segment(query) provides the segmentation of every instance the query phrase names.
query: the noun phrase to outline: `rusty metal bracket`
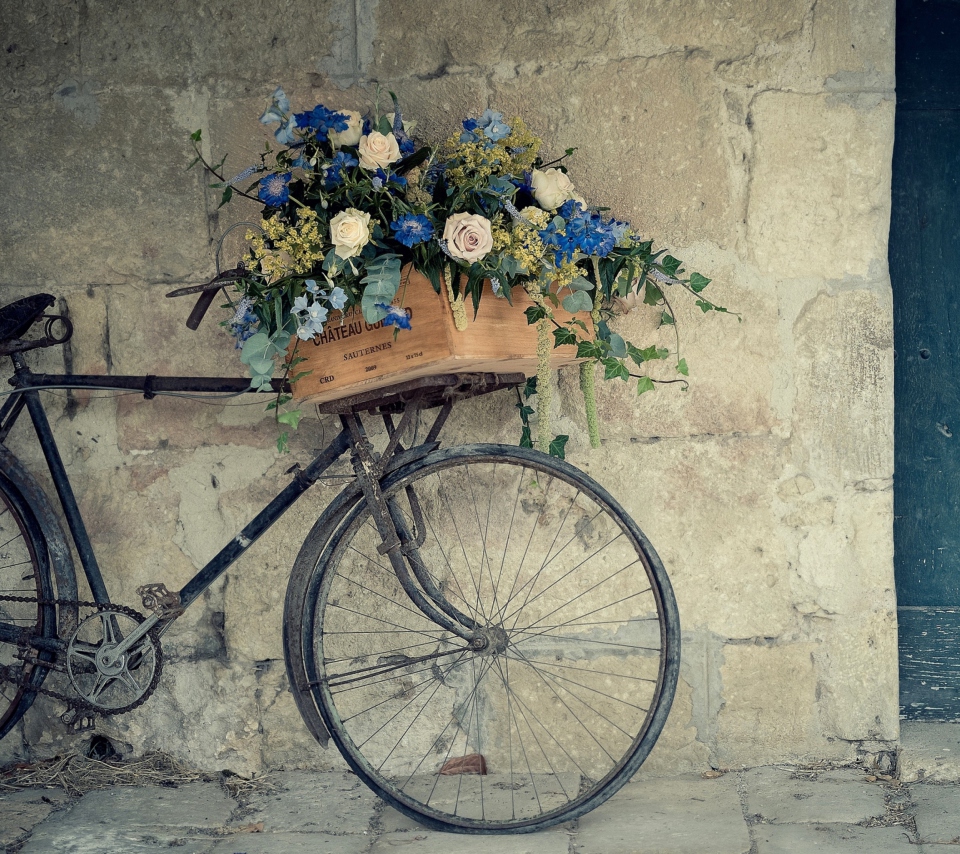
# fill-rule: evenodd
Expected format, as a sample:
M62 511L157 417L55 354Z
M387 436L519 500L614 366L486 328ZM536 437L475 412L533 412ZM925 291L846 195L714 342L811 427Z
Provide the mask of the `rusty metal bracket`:
M156 616L162 619L167 619L177 617L182 614L184 610L179 593L168 590L163 583L152 583L138 587L136 592L141 598L142 604L145 609L153 611Z

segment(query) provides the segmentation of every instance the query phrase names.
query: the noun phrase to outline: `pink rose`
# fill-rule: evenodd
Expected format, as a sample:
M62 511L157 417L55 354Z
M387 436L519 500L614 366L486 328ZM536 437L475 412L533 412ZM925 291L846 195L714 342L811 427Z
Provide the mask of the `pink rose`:
M465 213L458 213L451 216L446 222L442 238L447 244L448 251L454 257L471 263L483 258L491 251L493 244L490 221L483 216Z

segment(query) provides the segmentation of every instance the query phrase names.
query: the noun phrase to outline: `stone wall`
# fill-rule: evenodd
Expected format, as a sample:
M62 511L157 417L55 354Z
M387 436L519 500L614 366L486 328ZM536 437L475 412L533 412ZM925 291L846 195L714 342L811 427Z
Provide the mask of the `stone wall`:
M211 275L214 240L230 223L257 215L241 203L217 210L218 193L190 163L189 134L200 127L210 157L230 153L227 170L246 167L268 137L256 120L278 83L301 110L314 104L366 110L380 82L431 137L454 132L459 119L490 106L523 117L558 152L578 146L571 168L577 187L714 279L713 298L742 314L742 322L677 303L691 389L635 396L633 388L610 382L600 389L603 449L589 451L574 375L561 375L556 429L571 435L567 456L618 496L656 545L673 579L684 628L683 667L673 714L648 767L676 770L852 756L887 746L898 738L896 632L892 558L892 302L886 260L894 106L894 0L701 0L466 2L459 0L306 0L147 4L0 0L3 172L0 289L4 302L40 289L55 294L78 330L69 347L34 359L46 368L85 372L237 375L239 366L215 320L191 334L182 324L190 306L163 294ZM335 433L329 419L306 422L283 457L260 402L223 404L73 392L47 396L60 442L111 589L120 603L137 606L136 586L155 580L177 589L290 477L286 471ZM160 748L207 768L328 767L341 761L312 742L286 689L280 634L284 582L308 525L339 487L327 481L256 545L164 638L167 670L151 702L124 718L101 720L98 730L139 752ZM447 440L516 442L519 431L511 396L464 404L447 429ZM75 749L81 742L43 715L57 705L43 701L0 746L0 761ZM619 320L624 334L656 335L640 311ZM34 464L37 456L19 430L9 444Z

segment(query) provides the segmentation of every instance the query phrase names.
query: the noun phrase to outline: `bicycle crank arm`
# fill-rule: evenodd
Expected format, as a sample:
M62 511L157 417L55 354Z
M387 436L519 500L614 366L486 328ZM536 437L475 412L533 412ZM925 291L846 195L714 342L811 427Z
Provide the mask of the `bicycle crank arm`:
M103 665L111 665L120 660L130 648L137 644L143 637L162 620L155 614L146 619L114 648L108 652L103 652L100 657L101 661Z

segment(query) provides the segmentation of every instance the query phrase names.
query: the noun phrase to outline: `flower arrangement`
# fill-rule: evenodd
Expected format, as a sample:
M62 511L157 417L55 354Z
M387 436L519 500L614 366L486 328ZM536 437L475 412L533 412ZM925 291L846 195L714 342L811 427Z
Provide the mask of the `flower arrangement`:
M360 310L367 323L395 324L399 335L417 335L403 309L394 306L404 265L411 264L427 277L435 290L447 287L459 329L467 322L467 305L478 311L484 279L490 281L496 298L510 299L513 288L523 288L535 304L526 310L528 324L537 324L539 371L523 391L527 398L536 392L539 416L535 441L528 420L533 411L521 397L522 443L563 456L563 437L551 438L549 430L549 352L553 346L576 344L592 445L600 444L593 387L594 366L601 365L606 379L636 380L638 394L653 389L656 382L682 382L688 368L678 352L657 346L638 347L612 330L607 321L617 302L642 303L659 313L659 323L676 326L667 290L678 289L691 295L703 312L726 310L701 295L710 280L698 273L685 274L681 262L642 237L628 223L609 217L579 196L564 163L574 150L546 163L541 156L542 141L518 117L508 121L494 109L462 122L462 131L437 145L416 142L414 124L405 122L392 92L392 115L329 109L320 104L305 112L293 112L285 92L278 87L260 121L274 128L277 151L268 145L259 162L228 181L220 164L210 165L200 153L201 131L191 135L199 162L214 175L224 204L238 194L263 204L261 228L248 231L249 253L239 278L233 317L224 324L235 337L255 389L268 387L277 363L294 380L298 360L290 338L306 341L322 333L332 311ZM648 362L672 358L681 379L657 381L646 372ZM282 429L298 425L299 410L283 411L288 395L272 402ZM560 323L553 315L558 305L571 313L590 312L592 325L577 318Z

